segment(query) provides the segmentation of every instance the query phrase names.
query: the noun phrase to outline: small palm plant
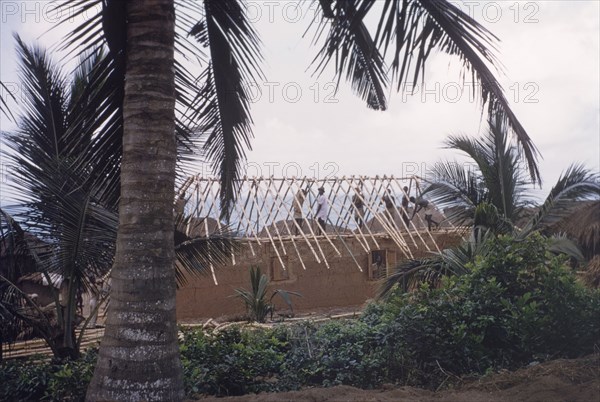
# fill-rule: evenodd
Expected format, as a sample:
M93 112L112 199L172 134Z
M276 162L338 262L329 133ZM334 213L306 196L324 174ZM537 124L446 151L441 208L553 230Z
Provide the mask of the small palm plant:
M578 201L597 200L600 195L600 187L598 183L598 174L579 164L573 164L563 173L533 217L527 216L527 207L531 205L526 194L530 185L517 147L509 142L500 120L491 120L489 132L482 138L476 140L466 136L451 136L446 143L448 148L463 151L474 163L473 167L466 168L455 162L438 162L431 171L436 179L424 192L440 207L454 207L447 218L460 224L470 224L472 228L469 238L457 246L435 253L425 258L403 261L395 267L394 272L382 282L378 292L378 298L384 299L391 295L397 286L406 291L424 282L436 286L443 276L460 275L467 272L466 265L486 256L490 249L490 240L499 235L509 235L521 240L539 231L543 233L549 226L571 213ZM550 236L550 251L565 254L578 260L584 259L577 244L563 236Z
M250 271L251 291L244 289L235 289L236 294L234 296L241 298L245 305L248 313L248 317L250 321L264 323L268 313L272 317L275 307L272 301L276 295L280 295L293 313L293 309L290 295L301 296L299 293L280 289L275 289L267 301L268 286L269 281L266 275L261 273L260 267L254 265Z

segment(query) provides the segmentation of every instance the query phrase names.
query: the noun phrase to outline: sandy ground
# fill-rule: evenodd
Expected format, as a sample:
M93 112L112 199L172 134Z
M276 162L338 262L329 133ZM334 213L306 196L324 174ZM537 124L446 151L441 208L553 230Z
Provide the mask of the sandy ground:
M438 401L447 402L513 402L517 401L562 402L600 402L600 353L582 359L568 360L560 359L520 369L514 372L497 373L477 380L465 381L454 389L434 392L412 387L398 387L389 385L376 390L363 390L347 386L340 386L329 388L310 388L298 391L281 393L265 393L221 398L200 396L198 400L205 402L296 402L377 402L381 401L412 402Z

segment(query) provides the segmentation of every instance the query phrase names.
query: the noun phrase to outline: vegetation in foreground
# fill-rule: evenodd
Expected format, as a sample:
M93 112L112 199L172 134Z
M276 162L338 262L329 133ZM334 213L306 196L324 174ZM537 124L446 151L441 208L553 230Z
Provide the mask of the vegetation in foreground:
M505 235L491 241L489 254L472 263L467 274L445 279L441 288L434 289L424 286L409 295L398 291L386 301L369 305L360 320L334 321L318 325L309 322L269 329L243 329L235 327L210 334L199 330L185 330L181 348L187 394L239 395L252 392L293 390L305 386L329 386L344 384L368 389L387 383L418 386L435 389L447 383L449 375L480 375L503 369L513 369L531 362L563 357L572 358L592 353L600 340L600 291L585 288L577 282L564 257L548 252L548 241L537 234L520 241ZM0 399L79 400L83 397L95 363L96 351L89 351L82 360L63 364L18 362L4 362L0 367Z

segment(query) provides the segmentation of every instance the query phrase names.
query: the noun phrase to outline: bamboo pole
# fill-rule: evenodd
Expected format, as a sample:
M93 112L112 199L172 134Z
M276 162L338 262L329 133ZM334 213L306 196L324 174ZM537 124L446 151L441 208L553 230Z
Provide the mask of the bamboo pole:
M317 262L317 263L321 263L321 260L316 252L313 247L310 241L307 237L303 230L293 218L292 220L298 231L304 239L309 247L309 248L313 254ZM288 213L292 213L292 208L288 208L286 204L284 207L286 208ZM304 177L300 186L299 185L299 190L301 190L303 184L306 178ZM309 227L311 225L307 223Z
M428 251L432 251L428 245L421 235L419 229L414 224L411 218L411 223L415 231L415 232L421 241L423 245L427 248ZM409 184L409 192L412 185L413 179L416 182L415 176L411 176ZM421 222L422 225L423 223L421 218L419 215L419 219ZM414 208L413 206L413 212L414 210L415 206Z
M218 191L219 186L217 186L217 196L213 195L214 182L213 182L210 187L209 194L213 200L217 198L218 198ZM223 233L222 226L220 220L220 218L217 214L217 218L216 220L218 229L220 233ZM235 256L232 248L230 253L232 261L232 265L235 266L236 264Z
M210 240L207 244L207 252L209 259L209 265L212 277L215 284L215 285L219 285L216 277L216 273L214 268L210 244ZM210 205L210 207L207 213L207 217L204 219L204 223L206 232L206 236L208 240L209 238L208 225L208 218L210 215L211 210L212 212L212 208L214 205L214 200ZM211 187L213 183L209 180L209 186L207 186L207 188Z
M373 221L377 220L381 224L382 228L386 234L390 236L390 237L407 258L409 258L407 253L405 249L406 245L398 237L394 235L394 232L388 229L389 225L387 218L381 218L380 214L375 211L370 203L365 202L366 207L373 215ZM375 238L374 234L372 238Z
M288 224L287 223L287 219L283 219L284 225L290 235L290 239L298 257L303 269L306 270L306 267L303 260L301 255L295 242L294 236L291 235L291 232ZM283 196L282 201L279 205L277 212L278 215L281 208L281 206L286 205L285 203L285 199L295 179L296 178L292 178L292 183L289 184L286 191ZM288 212L288 217L289 215L289 210ZM270 186L269 189L270 191Z
M261 245L260 240L257 233L254 229L253 224L250 219L252 215L248 216L245 205L241 210L241 214L247 225L245 232L247 235L249 237L255 236L254 237L259 247ZM252 194L253 188L253 184L247 181L248 191L248 196L247 201L253 199ZM253 257L257 256L256 255L252 242L248 240L251 250ZM251 215L251 210L250 213Z
M336 207L335 209L335 204L336 203L332 202L330 211L334 211L338 213L338 217L343 215L341 210L338 211ZM338 191L337 191L336 191L335 195L336 197L338 192L339 192L339 188L342 188L340 184L347 180L346 179L344 175L343 177L338 185ZM360 240L360 239L357 238L362 247L368 252L368 247L365 247ZM339 235L337 236L342 236L338 233L337 226L333 226L334 231ZM346 225L349 226L348 222L346 220ZM353 233L351 234L355 237L357 236ZM340 237L340 238L343 243L343 239ZM343 245L347 248L345 244Z
M256 198L256 177L253 177L252 182L252 184L249 191L252 193L252 190L254 190L254 196L250 199L252 199L252 203L250 209L248 213L248 222L252 230L256 235L256 238L258 245L262 245L259 237L258 236L259 231L258 228L258 221L257 219L257 224L255 229L252 220L252 214L254 210L254 208L255 204L259 209L258 205L258 201Z
M387 225L388 227L388 223L381 219L377 213L373 211L373 210L369 204L365 202L365 206L370 210L374 217L374 221L375 219L381 224L383 229L387 232L390 237L404 254L407 258L410 258L404 247L407 247L404 245L402 245L402 242L394 236L393 236L392 232L388 231L386 228ZM361 197L362 199L362 196L358 196Z
M201 181L199 178L196 187L196 205L194 209L194 211L192 211L191 216L195 214L197 218L201 219L201 213L204 207L204 203L205 201L206 200L202 199L203 194L202 192L202 196L200 192ZM190 227L189 223L186 229L186 235L189 236ZM207 181L207 185L208 187L208 183Z
M341 257L341 253L335 245L327 234L326 229L322 230L322 234L332 247L338 256L339 257ZM334 204L329 201L328 197L326 201L328 204L328 210L327 215L325 221L326 223L328 220L329 214L330 214L333 208L332 209L332 204ZM330 196L332 192L333 190L333 186L329 192ZM325 182L321 185L324 186ZM318 226L318 219L317 221L316 220Z
M278 240L281 245L282 249L283 255L287 255L287 252L279 231L276 220L276 216L275 216L272 223ZM266 217L265 222L265 228L270 225L268 222L271 217L272 213L275 208L275 205L277 201L277 198L273 198L273 200ZM270 189L272 182L271 178L269 178L267 184L267 189L264 194L264 202L266 203L267 198L267 193ZM286 182L282 181L281 182L280 188Z
M410 230L410 224L412 223L410 219L408 225L406 223L405 224L403 219L401 219L403 223L403 225L406 229L415 247L419 247L418 246ZM409 197L408 193L405 192L402 186L399 182L398 179L394 178L394 179L396 183L399 187L402 194L402 195L408 199ZM401 202L401 207L403 211L408 217L408 210L404 210L404 208ZM410 188L409 191L410 193Z
M247 207L247 205L250 199L251 192L251 188L249 187L248 192L248 193L244 202L244 205L242 206L238 203L235 203L236 206L240 206L242 208L239 208L240 212L237 214L241 216L240 217L238 224L236 228L236 233L240 233L241 223L242 225L241 213L243 213ZM244 180L239 188L242 190L244 186L245 185L249 186L248 182L246 179L246 176L244 176ZM248 232L248 226L244 231L245 233Z
M393 212L394 213L390 214L391 222L390 228L394 231L397 237L400 238L405 247L410 259L414 258L412 252L400 230L396 221L399 219L401 220L401 216L399 212L398 207L396 204L396 196L395 198L396 193L394 192L393 202L394 206ZM393 189L393 184L392 180L394 179L393 174L388 180L388 188ZM386 213L388 212L386 207Z
M291 177L291 182L287 181L288 185L285 191L281 197L280 196L281 201L277 208L276 215L278 216L281 210L281 207L286 204L286 198L295 180L295 177ZM286 211L287 208L284 207L284 213L286 218L282 219L284 226L287 231L289 236L292 237L292 233L289 226L287 222L290 216L293 221L293 215L290 215L289 211ZM294 202L294 198L292 200L292 205ZM295 197L295 195L291 196Z
M403 222L397 205L396 204L396 193L392 191L394 195L393 200L394 209L391 214L387 209L384 211L390 215L391 224L390 227L397 237L401 239L402 242L405 246L410 258L412 259L413 255L411 250L403 236L397 222L398 219ZM392 174L388 180L388 188L393 190L393 184L392 180L394 180L394 176Z
M358 224L357 226L357 230L360 235L364 239L366 247L363 246L364 250L368 252L371 250L368 244L368 241L362 230ZM369 232L372 239L374 243L378 250L380 248L379 245L368 227L369 226L365 224L364 219L366 214L363 211L363 227L366 227ZM349 184L350 188L354 188L353 183L346 179L346 180ZM366 202L363 197L360 197L363 203L363 205L367 203ZM354 179L354 176L351 178ZM362 190L361 193L362 195Z
M440 252L440 250L431 234L431 232L427 229L425 229L437 251ZM415 186L419 193L422 194L419 181L420 177L418 176L414 176L415 178ZM416 214L419 218L420 221L424 228L425 228L425 223L424 223L422 218L420 215ZM431 249L424 240L425 247L429 250L427 251L431 251ZM415 207L416 209L416 204Z
M241 189L244 185L248 185L248 194L245 202L243 208L240 203L235 203L234 206L235 210L238 211L239 220L237 228L235 233L238 233L242 222L242 218L246 220L248 225L244 231L250 237L253 233L258 241L258 237L252 229L252 225L246 216L245 211L246 208L251 195L251 189L250 185L246 179L246 176L244 176L244 180L240 188ZM248 244L250 248L253 257L257 256L256 255L252 243L248 238Z
M271 235L267 224L264 224L264 229L269 239L278 258L284 270L286 269L283 261L275 243ZM260 221L262 208L258 208L260 209L257 209L257 213ZM255 187L256 191L256 195L258 195L258 186ZM265 200L264 199L263 202L263 206L265 202Z
M211 184L211 180L206 180L207 184L201 195L200 192L200 183L198 183L197 190L197 195L198 201L197 206L195 210L197 214L198 219L202 219L201 215L204 209L207 199L204 194ZM210 242L208 242L208 248L207 252L209 261L209 266L214 283L218 285L216 275L212 261L212 254L210 248ZM211 202L211 206L207 215L203 220L204 225L207 239L209 238L208 229L207 219L213 204ZM189 235L189 225L185 235Z
M369 211L370 210L366 210L363 217L363 226L366 227L372 240L375 245L376 248L379 249L381 248L377 242L376 238L371 230L371 225L366 224ZM364 194L362 191L364 184L363 178L362 176L358 176L358 180L360 184L361 188L361 195ZM362 196L360 196L361 200L363 200L363 203L366 207L367 201L367 199ZM372 199L372 195L374 188L374 186L373 186L370 194L369 199Z
M322 259L328 269L330 269L330 267L327 259L321 247L320 243L315 234L311 224L309 223L311 222L307 222L307 225L315 243L317 246L322 257ZM314 202L311 204L309 200L309 206L311 213L312 211L312 207L314 204ZM313 194L309 190L309 195Z
M396 218L401 217L398 213L398 207L396 204L396 199L395 192L393 196L388 196L388 190L392 190L392 182L393 176L388 177L383 175L384 180L388 180L387 189L383 191L387 197L391 197L391 202L394 207L391 211L389 211L386 204L383 214L389 222L388 228L390 236L393 235L398 238L405 247L409 255L412 259L412 254L405 240L400 231L396 222ZM384 230L388 230L385 227Z
M277 219L278 209L274 216L272 224L275 230L277 237L282 248L283 254L287 256L287 252L281 235L278 227L276 219ZM276 203L279 198L274 196L273 202L270 208L267 217L267 221L271 216L272 212L275 208ZM270 193L270 189L273 182L271 177L268 180L267 189L264 196L266 201L268 193ZM278 193L281 189L281 188L285 182L281 180L281 184L278 190Z
M360 272L363 272L362 268L347 245L343 237L342 237L337 229L337 226L333 225L332 228L334 232L343 245L346 249L353 260L357 266ZM342 180L338 184L337 179L335 183L337 185L337 189L335 193L334 197L336 197L341 187ZM328 216L334 210L335 202L330 202L330 208L328 212ZM337 211L339 216L341 215L341 211ZM338 252L338 256L341 257L341 253ZM330 192L330 195L333 190L333 188ZM331 222L328 218L327 221ZM337 250L337 248L333 247ZM344 178L345 180L345 175Z
M356 224L356 230L353 230L352 233L357 240L361 245L366 252L370 251L369 245L367 240L364 236L360 227L360 226L354 217L356 212L354 206L353 201L353 198L350 199L350 207L346 211L341 221L346 223L347 228L351 226L351 221ZM348 188L346 191L346 196L348 196L351 191L355 191L354 184L354 174L350 179L346 179L344 175L342 179L348 184ZM363 209L363 219L364 217L364 207ZM364 226L364 220L363 223Z
M377 211L378 195L385 186L391 188L395 185L400 189L398 193L407 196L398 178L391 176L369 178L360 176L356 179L352 177L308 179L305 175L300 182L297 178L256 178L249 180L245 175L240 181L240 194L247 185L249 193L232 207L237 219L237 233L242 227L246 228L242 234L247 240L253 255L256 256L252 238L260 245L261 240L255 227L264 221L265 234L275 251L283 269L286 269L282 256L287 254L282 229L287 232L304 270L306 266L292 230L293 226L300 232L318 263L322 259L329 269L329 263L321 245L324 237L338 256L342 254L327 231L322 236L317 236L310 221L314 211L316 199L309 199L314 193L310 192L308 204L310 211L305 215L309 230L302 229L293 217L293 208L285 202L287 197L292 190L301 191L304 183L312 183L322 186L330 185L327 195L329 207L326 222L333 227L332 234L338 237L357 265L361 269L345 238L355 238L366 252L371 251L370 238L376 248L381 248L376 235L372 230L372 225L377 221L382 227L384 233L388 235L406 257L412 256L412 251L407 242L401 228L406 230L414 247L419 247L418 240L430 251L439 247L432 233L422 234L413 220L407 225L402 218L402 205L392 212L392 217L382 216ZM217 197L214 186L218 185L214 178L204 178L193 176L184 181L178 192L179 195L193 187L197 199L192 215L203 219L203 228L207 237L210 237L208 220L216 206L215 201ZM360 195L365 211L363 217L365 224L370 217L372 222L359 227L347 236L337 229L342 224L346 228L352 227L353 209L347 205L357 182L364 191ZM410 188L415 187L417 192L422 191L418 175L405 178L410 181ZM285 214L281 231L276 220ZM427 227L423 218L419 215L420 226ZM222 230L221 222L218 218L215 226ZM269 226L269 220L273 220L275 233ZM236 264L236 255L232 252L232 265ZM188 224L185 232L189 235L192 226ZM267 205L266 201L270 196L272 200L271 205ZM213 280L217 283L212 264ZM286 220L292 215L292 225ZM311 238L316 242L316 248L312 243ZM256 208L256 219L252 216ZM278 248L277 242L282 248L282 253ZM450 222L450 228L456 229ZM423 236L429 236L427 242ZM403 221L397 223L398 218Z
M382 177L379 187L376 192L375 196L373 196L373 193L377 184L377 181L380 180L378 175L376 175L373 182L372 189L370 195L370 199L375 203L381 192L381 188L383 187L384 180ZM371 226L375 219L374 217L371 221ZM364 182L361 178L361 182L364 183Z
M344 198L341 204L340 212L343 212L345 206L348 199L349 190L344 190ZM338 185L338 191L336 191L336 197L339 190L339 189L343 189L341 185L346 179L346 178L345 174L340 180L341 180L340 185ZM343 221L342 214L340 213L336 221L335 226L339 226L338 225L341 218L343 223Z

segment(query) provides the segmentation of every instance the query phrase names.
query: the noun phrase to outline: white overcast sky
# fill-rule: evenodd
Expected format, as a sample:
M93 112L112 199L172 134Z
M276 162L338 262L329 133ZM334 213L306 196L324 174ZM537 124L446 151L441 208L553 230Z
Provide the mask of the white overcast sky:
M426 67L425 88L418 87L413 95L393 92L389 99L389 110L382 112L373 111L351 93L349 84L343 82L335 94L331 68L319 77L312 76L308 66L319 48L311 45L313 30L303 38L314 12L305 2L298 8L298 1L250 1L249 6L250 18L255 22L264 46L266 83L258 83L252 107L254 130L253 150L248 153L248 174L302 175L323 177L329 174L344 175L426 175L426 166L440 159L455 159L459 154L442 148L442 143L449 134L465 133L475 136L487 129L479 101L472 99L467 88L460 94L460 61L442 53L432 56ZM564 169L572 162L580 162L597 171L600 166L600 24L600 2L595 0L577 1L468 1L455 3L499 37L498 56L506 72L499 77L513 109L541 153L540 168L544 185L539 195L545 195ZM17 32L28 42L35 40L48 47L60 41L61 33L57 30L44 34L54 23L48 2L0 0L0 55L2 59L0 78L5 84L17 82L13 32ZM3 131L14 127L3 118L0 123ZM3 186L7 171L3 166Z

